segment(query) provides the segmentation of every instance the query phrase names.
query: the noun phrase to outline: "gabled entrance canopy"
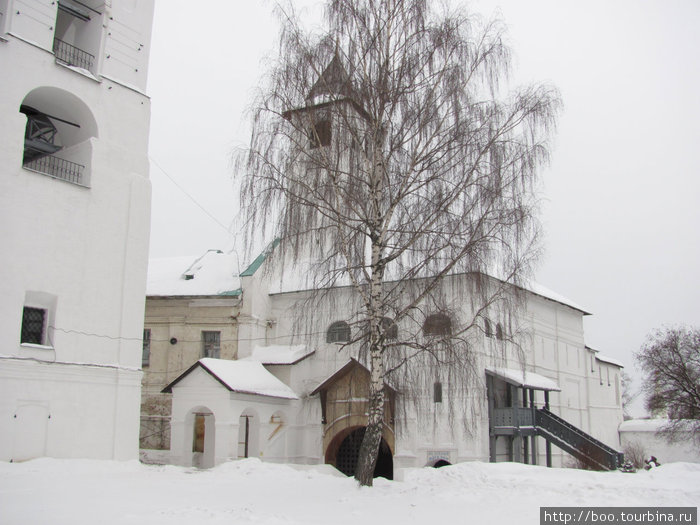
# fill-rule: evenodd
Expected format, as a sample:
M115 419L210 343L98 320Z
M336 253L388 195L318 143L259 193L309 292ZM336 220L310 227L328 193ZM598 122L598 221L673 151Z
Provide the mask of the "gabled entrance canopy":
M369 370L362 364L354 358L350 358L347 363L318 385L309 395L314 395L320 392L327 390L330 386L338 381L350 372L354 371L358 368L363 371L369 376ZM396 389L387 383L385 381L384 388L393 395L397 393Z

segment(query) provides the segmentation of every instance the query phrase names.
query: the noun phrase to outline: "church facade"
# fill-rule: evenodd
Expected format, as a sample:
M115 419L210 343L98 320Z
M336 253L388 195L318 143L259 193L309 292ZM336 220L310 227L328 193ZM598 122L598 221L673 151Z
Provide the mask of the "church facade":
M235 359L199 358L164 387L161 395L172 399L170 418L170 462L205 467L240 457L258 457L266 461L306 464L328 463L352 475L366 419L369 374L358 343L353 343L351 316L352 288L340 286L321 296L267 269L264 256L239 275L235 321L237 337ZM507 328L495 319L482 318L479 333L474 341L476 374L467 388L452 383L459 380L435 369L434 380L408 390L386 383L385 425L376 475L391 477L402 468L451 464L464 461L514 461L557 466L584 462L597 468L614 468L620 446L616 429L622 421L620 382L621 364L584 345L583 318L589 313L571 301L541 287L533 287L526 295L517 320L522 335L517 344L502 333ZM456 290L466 284L467 276L451 276L446 284L455 293L449 309L449 323L455 326L470 315ZM591 439L584 442L571 440L571 428ZM398 323L396 332L413 329Z

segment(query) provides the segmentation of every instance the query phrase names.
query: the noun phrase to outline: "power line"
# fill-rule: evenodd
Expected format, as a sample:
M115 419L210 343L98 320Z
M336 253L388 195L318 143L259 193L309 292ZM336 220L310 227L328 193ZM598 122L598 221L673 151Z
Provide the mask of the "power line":
M149 156L149 160L186 196L199 208L231 237L235 237L235 234L232 233L229 228L224 225L211 213L202 205L184 188L172 177L168 173L153 157Z

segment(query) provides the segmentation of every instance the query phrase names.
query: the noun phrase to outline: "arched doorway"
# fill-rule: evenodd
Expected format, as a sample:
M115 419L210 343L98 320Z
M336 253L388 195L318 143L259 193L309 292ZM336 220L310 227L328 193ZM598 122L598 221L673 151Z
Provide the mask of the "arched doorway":
M185 464L200 468L210 468L214 466L215 462L215 417L212 411L203 405L192 409L188 413L185 420L185 431L184 450L185 456L192 458Z
M335 457L335 464L336 468L348 476L354 476L357 466L359 452L366 427L359 427L352 431L343 439L338 448ZM374 472L374 477L383 477L387 479L393 479L393 459L391 450L383 437L380 443L377 461Z
M437 460L433 465L434 468L440 468L442 467L451 465L451 463L443 459L439 459L441 460Z

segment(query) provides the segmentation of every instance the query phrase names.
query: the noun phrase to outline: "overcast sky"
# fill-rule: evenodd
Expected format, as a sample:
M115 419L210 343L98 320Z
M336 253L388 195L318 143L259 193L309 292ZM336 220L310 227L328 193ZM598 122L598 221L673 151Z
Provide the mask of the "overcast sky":
M590 0L586 2L555 0L474 0L466 5L487 17L499 12L506 23L515 56L513 83L550 82L560 89L564 102L550 166L542 172L545 252L537 276L538 282L577 302L594 314L584 321L586 344L626 363L628 372L638 377L632 356L653 328L681 323L700 325L700 234L700 55L700 3L696 0ZM229 163L232 150L248 141L250 126L244 110L251 104L252 91L265 68L264 57L275 51L277 28L270 2L157 0L155 11L148 92L152 99L150 152L153 195L150 256L199 255L211 247L228 251L237 245L235 176ZM317 19L321 9L318 1L306 0L294 3L307 10L307 20Z

